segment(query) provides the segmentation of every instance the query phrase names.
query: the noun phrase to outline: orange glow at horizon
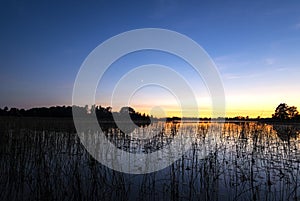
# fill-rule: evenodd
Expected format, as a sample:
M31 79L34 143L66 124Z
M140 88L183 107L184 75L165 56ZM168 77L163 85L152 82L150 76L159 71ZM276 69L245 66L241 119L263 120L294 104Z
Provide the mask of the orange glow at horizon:
M260 103L262 104L249 103L237 104L234 102L227 101L225 111L226 111L225 116L228 117L234 117L241 116L245 117L247 116L251 118L255 118L259 117L264 118L272 117L272 115L279 104L285 101L276 101L275 99L274 103ZM177 116L181 117L182 113L180 107L176 105L161 105L160 108L165 111L164 112L165 116L156 116L159 117L166 117ZM201 107L198 108L199 113L198 117L211 117L212 115L212 107L209 105L202 106L201 104L197 104ZM131 106L137 111L151 115L151 111L153 107L150 105L132 104ZM297 105L292 103L292 101L288 101L290 102L285 102L290 106L296 106L297 108ZM195 117L193 116L187 116L190 117ZM299 106L298 109L299 111Z
M273 93L273 91L254 91L247 91L237 94L230 91L226 93L225 112L225 117L235 117L240 116L254 118L260 117L265 118L271 117L279 103L285 103L290 106L294 106L298 107L300 105L297 96L284 96L277 93ZM133 95L127 104L132 107L138 112L148 114L159 118L176 116L180 117L184 116L187 117L212 117L212 107L211 98L207 96L200 96L196 97L198 105L198 115L188 115L191 114L195 114L196 109L190 108L191 112L187 111L183 115L178 100L172 94L166 93L167 92L162 90L150 91L143 91L141 90ZM113 111L117 111L124 105L112 105Z

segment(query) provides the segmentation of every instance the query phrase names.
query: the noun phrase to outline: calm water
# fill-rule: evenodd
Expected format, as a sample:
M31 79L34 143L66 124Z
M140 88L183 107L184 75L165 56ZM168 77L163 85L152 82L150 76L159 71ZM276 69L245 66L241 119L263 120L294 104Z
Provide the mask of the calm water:
M176 124L159 122L146 127L137 128L134 132L141 136L151 132L154 137L150 140L139 140L129 136L112 127L106 126L105 131L108 139L121 149L131 152L148 153L162 148L171 141L173 137L181 128L181 132L193 132L195 140L192 149L185 154L172 165L158 172L142 175L134 175L121 173L107 168L96 161L89 155L80 142L73 127L72 120L64 119L31 119L1 118L0 128L0 200L142 200L296 200L300 200L300 144L299 127L295 125L270 125L251 122L243 122L227 123L223 125L216 123L190 123ZM207 146L207 139L211 140L213 135L214 144ZM206 157L201 157L205 148Z

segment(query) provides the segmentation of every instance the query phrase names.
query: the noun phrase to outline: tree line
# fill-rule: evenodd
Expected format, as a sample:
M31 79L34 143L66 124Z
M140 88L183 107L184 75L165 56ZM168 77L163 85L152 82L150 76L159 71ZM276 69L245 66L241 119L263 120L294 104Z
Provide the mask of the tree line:
M87 105L83 107L79 106L63 106L41 107L37 108L25 109L12 108L8 109L8 107L0 108L0 116L4 116L27 117L59 117L72 118L73 116L72 110L74 110L83 117L88 117L92 114L96 114L97 118L100 120L114 122L114 116L120 117L125 116L129 113L130 118L134 121L150 122L150 116L145 114L146 113L141 114L140 112L136 112L132 107L122 107L119 112L113 112L111 107L105 107L94 105L92 105L90 109Z
M49 108L45 107L25 109L12 108L8 109L8 107L0 108L0 116L17 116L22 117L20 116L29 117L72 117L72 107L70 106L54 106Z
M121 116L128 113L132 120L141 121L150 121L150 116L143 113L136 112L132 107L122 107L119 112L113 112L111 107L105 107L94 105L92 105L90 109L87 105L83 107L79 106L61 106L43 107L27 109L9 108L8 107L0 108L0 116L9 116L32 117L67 117L72 118L73 115L72 110L74 109L78 112L84 117L89 116L94 113L97 117L99 119L107 121L114 121L113 116ZM285 103L280 103L276 108L271 118L260 119L260 117L257 118L257 120L264 120L280 122L287 122L285 121L293 122L300 121L300 115L297 109L297 107L293 106L289 106ZM234 118L226 118L226 120L252 120L247 117L236 117ZM203 118L208 120L211 118Z

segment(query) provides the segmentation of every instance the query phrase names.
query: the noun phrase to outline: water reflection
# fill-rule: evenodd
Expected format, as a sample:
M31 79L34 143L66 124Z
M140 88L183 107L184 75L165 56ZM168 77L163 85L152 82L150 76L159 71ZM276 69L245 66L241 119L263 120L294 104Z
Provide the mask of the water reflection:
M274 127L273 128L276 132L278 136L282 141L286 141L289 142L290 140L290 139L294 138L294 139L298 137L300 132L300 126L298 125L280 125L276 124L272 126Z
M299 200L300 190L299 184L300 178L300 146L299 131L297 127L261 124L253 122L226 123L223 128L217 123L183 123L180 128L185 132L194 132L193 148L169 167L154 173L142 175L133 175L117 172L103 166L93 159L85 150L76 134L71 121L59 120L38 120L27 122L19 120L5 120L0 121L0 200L158 200ZM178 130L179 124L165 123L159 123L137 128L134 132L152 133L156 137L139 141L131 136L129 141L125 141L129 136L115 128L108 126L105 132L108 138L121 149L133 152L154 151L161 148L163 143L167 143ZM205 150L207 157L203 158L199 157ZM287 133L288 128L289 137L287 142L285 137ZM209 144L209 140L215 142Z
M148 124L142 124L138 125L139 127L134 126L130 123L122 123L122 130L115 126L104 125L102 124L101 128L107 138L118 148L131 153L151 153L162 149L171 143L175 135L177 135L180 127L180 123L169 123L160 122L150 125Z

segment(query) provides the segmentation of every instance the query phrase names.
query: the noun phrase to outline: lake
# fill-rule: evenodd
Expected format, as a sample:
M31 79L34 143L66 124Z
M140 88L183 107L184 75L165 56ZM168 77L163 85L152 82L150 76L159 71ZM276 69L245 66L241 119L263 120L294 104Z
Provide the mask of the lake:
M150 140L139 140L122 132L118 129L108 125L103 129L107 138L118 148L131 153L144 153L153 152L166 146L181 128L181 132L192 132L194 137L193 145L190 150L168 167L156 172L138 175L121 173L108 168L95 160L85 149L76 133L72 119L30 118L2 117L0 124L0 200L223 200L300 200L300 125L272 125L254 122L231 122L222 124L206 122L183 122L183 124L158 122L133 130L137 135L144 136L154 132L158 133ZM214 142L209 144L207 140L213 135ZM202 155L204 149L206 154Z

